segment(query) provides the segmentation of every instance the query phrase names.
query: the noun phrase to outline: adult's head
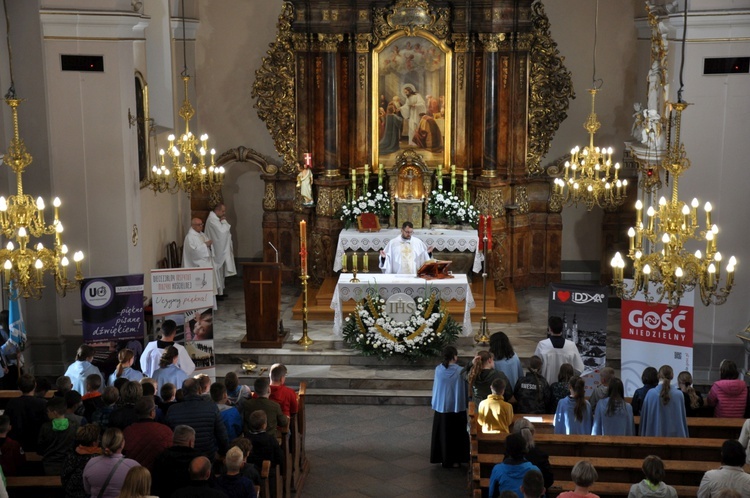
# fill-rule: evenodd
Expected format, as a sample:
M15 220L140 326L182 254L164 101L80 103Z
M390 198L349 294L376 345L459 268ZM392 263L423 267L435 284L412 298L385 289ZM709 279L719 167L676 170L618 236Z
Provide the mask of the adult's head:
M208 458L203 456L194 458L191 462L189 469L190 479L195 481L204 480L209 480L211 473L211 463Z
M525 498L538 498L542 496L545 491L543 474L540 471L532 469L527 471L524 475L521 487L520 488Z
M122 368L131 366L134 359L134 352L130 349L126 348L119 351L118 356L118 363L124 367Z
M720 365L720 380L733 380L739 378L739 372L737 366L733 360L724 359Z
M192 378L188 378L183 381L182 387L182 391L184 396L198 395L200 392L200 386L197 380Z
M163 350L159 363L159 368L164 368L168 367L176 362L179 356L179 352L177 348L173 346L169 346Z
M738 440L727 440L722 444L721 455L721 463L728 466L741 467L746 463L746 451Z
M283 364L277 363L272 365L269 371L269 376L271 383L277 384L279 383L283 383L287 375L287 367Z
M528 451L528 446L524 437L518 433L511 433L506 437L505 444L505 456L517 460L522 459Z
M503 331L499 331L490 335L489 346L490 352L492 353L496 361L500 360L509 359L514 356L514 350L507 335Z
M656 368L649 366L644 369L642 373L641 378L643 384L649 386L654 386L658 384L658 372Z
M86 447L93 447L98 446L100 435L100 426L95 423L91 423L79 427L76 432L76 441L78 445Z
M111 456L122 452L125 444L125 440L122 431L118 428L110 427L103 434L101 443L105 456Z
M598 474L593 465L589 461L581 460L573 467L571 474L571 479L577 486L586 487L592 486L598 480Z
M410 240L413 234L414 230L414 228L412 222L406 221L402 224L401 231L401 235L404 240Z
M250 453L252 449L252 445L251 441L247 438L243 436L239 436L230 442L230 446L234 447L238 447L243 453L245 460Z
M176 389L175 385L171 383L166 383L161 387L160 392L161 399L165 402L169 402L174 400Z
M200 394L208 393L210 389L211 383L211 379L208 375L204 374L199 374L194 376L194 377L198 383L200 390Z
M562 319L558 316L551 316L548 320L548 331L553 335L561 335L563 330L563 323Z
M416 87L412 84L405 84L402 88L402 92L407 98L417 93Z
M529 449L533 448L535 445L534 440L535 428L533 424L528 420L524 418L520 418L513 424L512 431L514 433L518 433L522 435L526 441Z
M142 397L143 393L142 387L140 383L135 381L130 381L123 385L120 391L120 395L124 404L135 404L138 399Z
M105 404L107 406L113 405L115 403L119 400L119 390L113 386L109 386L104 389L102 396L102 400Z
M196 434L194 429L187 425L179 425L175 427L172 440L173 440L173 446L193 447L195 442L195 438Z
M95 352L94 348L86 344L82 344L78 349L76 355L76 361L90 361L94 356Z
M158 386L158 382L154 379L149 377L145 377L139 381L142 388L143 396L155 396L157 391Z
M239 386L239 378L235 372L230 372L225 375L224 384L228 392L234 392Z
M227 451L226 456L225 463L228 473L237 474L240 470L244 462L244 456L242 451L239 447L234 446Z
M656 485L663 481L665 476L665 468L662 459L655 455L649 455L643 460L642 469L644 475L649 482Z
M135 402L135 410L136 416L140 419L154 419L156 415L156 407L154 399L152 396L143 396Z
M175 321L171 320L165 320L161 326L161 332L162 338L167 339L174 337L177 330L177 326Z
M575 375L575 371L571 363L563 363L560 367L558 375L558 382L566 383Z
M264 377L260 377L255 380L254 385L254 390L257 396L265 398L269 396L270 388L270 383L268 378Z
M197 232L202 232L204 227L204 225L203 221L199 218L193 218L191 222L191 228Z
M221 219L225 216L226 212L226 208L224 204L222 203L218 203L213 209L214 214L220 219Z
M130 468L126 475L118 498L140 498L145 497L150 494L152 481L151 474L147 468L142 466L136 466L131 468Z
M36 386L36 381L34 376L30 374L24 374L19 377L18 382L18 387L22 394L28 394L33 392Z
M227 391L226 386L222 383L218 382L214 382L210 387L210 394L211 398L215 403L220 404L226 404L227 398Z

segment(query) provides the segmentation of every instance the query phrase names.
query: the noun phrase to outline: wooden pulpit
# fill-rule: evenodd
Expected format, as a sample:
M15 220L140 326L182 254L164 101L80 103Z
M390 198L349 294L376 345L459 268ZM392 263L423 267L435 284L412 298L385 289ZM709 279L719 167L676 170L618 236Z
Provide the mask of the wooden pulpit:
M284 333L280 334L281 265L277 263L243 263L243 284L245 299L246 334L241 343L241 348L280 348L284 340Z

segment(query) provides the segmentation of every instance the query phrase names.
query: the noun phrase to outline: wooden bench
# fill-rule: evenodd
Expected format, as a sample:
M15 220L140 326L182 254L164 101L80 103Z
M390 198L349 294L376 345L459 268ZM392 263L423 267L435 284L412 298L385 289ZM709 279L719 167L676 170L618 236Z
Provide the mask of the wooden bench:
M666 473L665 483L675 487L680 497L696 497L700 481L707 470L718 468L720 449L724 439L700 438L668 438L612 436L584 436L544 434L536 430L535 441L537 448L550 455L550 462L556 482L548 492L548 496L555 496L561 492L573 490L575 485L570 481L570 472L575 463L582 459L590 460L599 473L599 480L590 490L603 498L627 496L631 485L641 481L643 477L641 469L643 458L651 454L659 455L665 461ZM469 410L470 419L472 495L476 498L486 497L492 468L504 459L504 442L507 434L484 434L479 427L476 419L475 408L471 403Z
M6 487L11 497L26 498L24 497L35 498L42 496L49 498L62 497L64 495L60 476L8 476Z
M703 417L688 417L687 420L689 433L691 437L700 438L707 438L727 440L728 439L737 439L740 434L745 418L725 418ZM536 434L554 434L554 415L550 414L543 414L539 415L533 414L515 414L514 421L520 418L528 418L535 426ZM636 429L638 428L640 421L640 417L634 417Z

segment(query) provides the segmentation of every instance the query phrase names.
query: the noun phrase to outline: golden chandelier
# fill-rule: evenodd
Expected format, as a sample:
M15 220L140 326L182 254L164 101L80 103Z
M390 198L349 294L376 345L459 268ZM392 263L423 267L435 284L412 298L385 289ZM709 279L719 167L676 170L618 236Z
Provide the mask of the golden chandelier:
M9 240L4 248L0 249L0 262L3 268L6 289L12 279L18 291L17 296L39 299L42 294L44 273L49 272L53 275L56 290L61 296L65 296L67 290L75 288L83 278L82 269L83 252L77 251L73 258L76 264L75 281L70 281L67 277L69 263L67 246L62 243L63 225L59 219L58 211L61 204L60 199L56 197L53 202L54 210L54 219L51 225L46 224L44 217L45 204L41 196L36 199L23 192L22 177L23 171L32 163L32 158L19 134L18 115L17 108L21 101L13 97L11 91L5 100L12 112L13 128L13 135L8 152L2 159L17 175L17 194L7 197L0 197L0 233ZM54 245L52 249L48 248L40 241L35 244L31 243L31 237L37 238L54 234Z
M578 205L579 202L584 203L590 212L595 205L610 210L621 206L626 198L627 180L619 178L620 163L612 164L612 148L602 148L594 146L594 137L601 125L595 112L595 97L598 90L594 88L589 89L591 96L591 112L583 126L589 133L589 145L581 149L577 146L571 150L571 156L570 161L565 161L564 178L555 178L552 195L553 201L561 205Z
M215 149L207 149L208 134L202 134L199 139L189 130L189 122L196 112L188 99L188 84L190 77L184 74L182 78L184 83L184 100L178 115L185 121L185 132L178 138L173 135L168 135L169 147L159 150L160 164L153 166L148 185L155 192L165 192L174 193L181 190L190 194L196 191L208 192L212 205L220 202L225 169L215 165ZM171 164L169 168L165 160L167 155L171 158ZM206 156L210 151L210 164L207 164Z
M628 257L633 260L634 271L632 287L628 288L623 279L624 260L618 251L611 261L613 272L613 286L617 295L624 299L632 299L638 291L642 292L647 302L667 302L670 309L678 306L684 293L697 289L704 304L723 304L732 290L736 262L734 255L727 261L725 287L720 287L722 254L717 250L718 226L712 223L712 207L709 202L705 202L705 230L698 230L698 200L694 198L690 204L678 200L678 177L691 166L685 152L684 144L680 143L681 114L688 104L683 102L670 104L671 109L676 113L674 121L674 142L668 149L662 167L673 175L672 195L671 202L661 196L656 210L652 205L646 212L647 222L643 223L643 205L640 200L636 204L636 226L629 229L629 248ZM699 249L691 254L684 246L691 239L705 242L705 254ZM644 238L648 247L644 250Z

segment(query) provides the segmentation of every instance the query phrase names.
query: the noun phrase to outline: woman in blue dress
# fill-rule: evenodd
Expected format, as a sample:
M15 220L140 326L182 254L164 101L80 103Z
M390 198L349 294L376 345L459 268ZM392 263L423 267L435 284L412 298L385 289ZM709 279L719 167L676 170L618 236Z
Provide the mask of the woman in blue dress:
M430 463L440 463L447 468L458 466L462 463L468 463L470 443L467 430L467 409L468 403L466 382L461 374L462 368L457 364L458 356L457 348L448 345L444 350L442 363L436 367L432 395L432 407L435 412L433 421Z
M610 380L608 388L607 397L601 400L596 405L593 424L592 435L620 435L631 436L635 435L632 408L624 399L624 389L622 381L615 377Z
M684 397L677 385L670 384L674 375L672 367L668 365L663 365L658 372L660 383L646 394L641 412L640 426L639 431L641 436L666 437L688 437L688 433Z
M524 377L523 369L518 355L515 353L507 335L503 332L499 331L490 336L489 348L494 357L494 368L507 376L511 390L515 386L519 378Z
M585 398L585 381L577 375L570 380L570 396L562 399L558 403L554 421L554 434L564 434L591 435L591 408L589 403Z
M115 371L110 376L108 380L108 385L113 386L117 378L126 378L131 381L135 381L139 382L144 376L142 372L133 369L132 366L134 362L134 352L128 348L120 350L118 354L118 364Z
M169 346L163 352L160 360L159 367L153 374L153 379L157 381L159 388L168 383L175 385L179 389L188 377L186 373L177 366L179 359L179 351L173 346Z

